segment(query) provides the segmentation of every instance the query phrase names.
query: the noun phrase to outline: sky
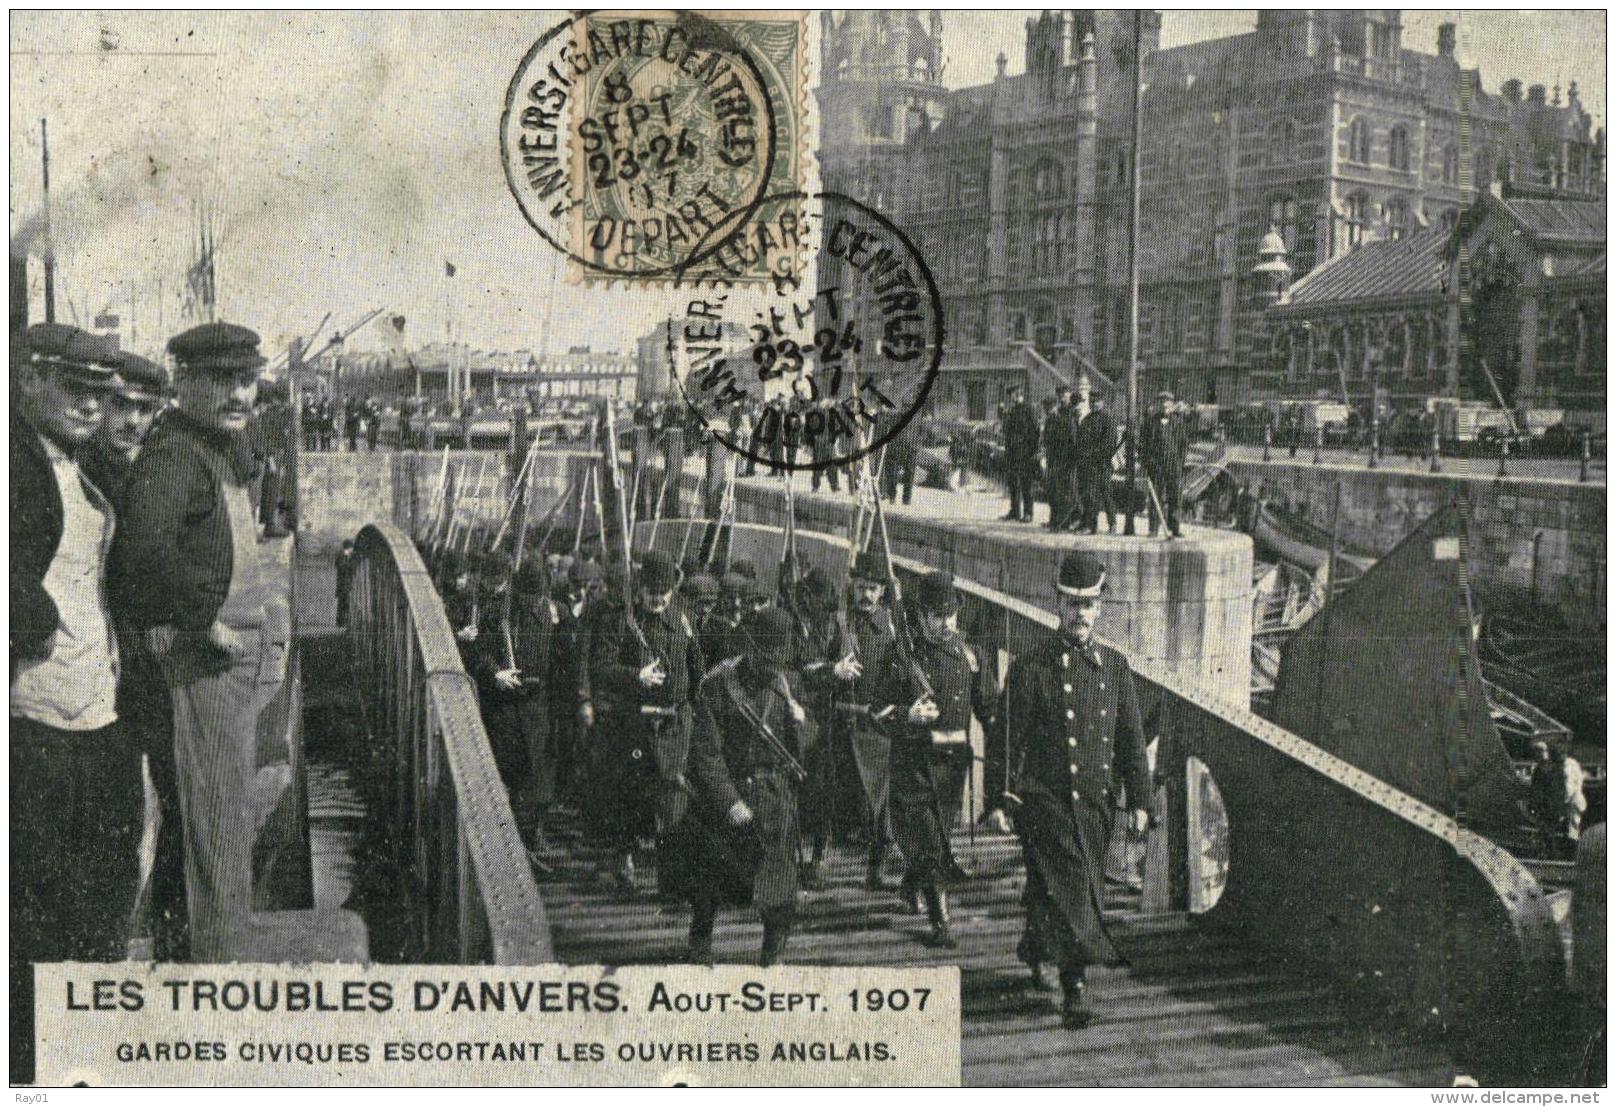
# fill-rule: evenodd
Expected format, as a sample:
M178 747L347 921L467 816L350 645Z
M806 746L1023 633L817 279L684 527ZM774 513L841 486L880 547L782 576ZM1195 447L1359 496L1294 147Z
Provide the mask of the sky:
M555 251L527 227L506 187L497 148L505 88L525 50L561 13L79 12L18 11L11 15L9 177L12 244L37 242L40 207L40 118L48 118L60 318L70 322L109 308L134 323L134 347L152 353L178 328L182 275L191 253L194 204L212 208L221 246L218 278L222 316L255 327L272 349L313 328L328 311L336 328L376 307L406 318L404 340L412 345L453 335L477 348L563 351L573 345L625 350L669 313L674 298L667 290L572 288ZM1528 84L1578 81L1586 107L1604 123L1605 33L1603 12L1405 12L1404 45L1434 51L1437 23L1459 22L1461 57L1480 68L1489 91L1513 75ZM947 84L961 87L990 80L1000 50L1021 71L1026 11L944 13ZM1254 12L1229 11L1164 12L1164 46L1250 30ZM380 348L382 335L356 336L355 347Z

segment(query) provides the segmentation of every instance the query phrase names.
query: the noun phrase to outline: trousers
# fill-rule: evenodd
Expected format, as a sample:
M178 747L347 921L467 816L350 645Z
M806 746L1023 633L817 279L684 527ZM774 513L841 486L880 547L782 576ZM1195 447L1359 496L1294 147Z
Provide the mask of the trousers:
M35 1076L34 991L33 964L60 961L112 962L126 958L139 869L138 851L143 795L139 750L120 721L86 732L66 731L13 715L10 722L11 1083L33 1083Z

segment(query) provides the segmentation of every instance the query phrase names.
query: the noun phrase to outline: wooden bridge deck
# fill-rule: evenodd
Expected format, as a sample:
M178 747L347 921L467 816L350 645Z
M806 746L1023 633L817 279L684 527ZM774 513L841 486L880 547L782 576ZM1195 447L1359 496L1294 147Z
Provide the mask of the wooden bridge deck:
M1108 920L1130 967L1090 972L1090 997L1098 1018L1087 1030L1074 1033L1060 1027L1053 995L1028 991L1014 951L1020 932L1021 859L1011 839L980 835L974 847L961 836L955 848L978 869L978 879L960 887L952 898L958 950L933 950L922 944L924 917L906 913L894 894L864 892L862 861L840 850L828 866L828 889L807 894L786 958L796 964L887 965L960 964L962 969L963 1075L967 1085L1451 1086L1455 1070L1442 1041L1416 1039L1401 1029L1356 1018L1326 984L1289 970L1229 935L1204 931L1182 913L1139 914L1137 895L1115 887L1108 897ZM642 873L634 897L595 884L575 830L554 827L545 859L556 872L542 887L558 957L567 963L665 963L681 959L689 917L685 906L658 902L651 873ZM756 959L762 929L754 914L736 910L721 914L714 949L721 963L746 963Z

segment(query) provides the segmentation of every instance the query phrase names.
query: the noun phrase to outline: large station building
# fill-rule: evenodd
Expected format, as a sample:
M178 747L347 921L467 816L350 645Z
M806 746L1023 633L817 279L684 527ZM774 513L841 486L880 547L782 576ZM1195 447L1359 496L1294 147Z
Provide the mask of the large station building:
M1477 197L1510 198L1492 215L1577 222L1576 273L1555 272L1553 280L1598 277L1598 327L1603 328L1603 262L1586 256L1589 237L1604 238L1584 217L1603 201L1605 138L1579 102L1576 86L1552 91L1511 78L1489 91L1483 74L1458 62L1456 27L1443 24L1432 43L1406 43L1398 9L1264 11L1249 33L1159 50L1160 15L1122 11L1051 11L1028 21L1021 73L1001 54L993 81L961 90L944 87L941 13L866 11L822 16L821 153L824 184L887 210L914 239L943 288L950 337L935 404L950 414L989 419L1007 382L1026 382L1036 394L1085 372L1102 386L1126 372L1131 61L1136 40L1144 49L1140 355L1147 387L1166 384L1191 401L1227 404L1311 392L1317 382L1293 363L1294 335L1276 324L1275 259L1298 289L1311 271L1366 246L1439 237ZM1428 336L1408 387L1469 388L1470 375L1432 357L1459 358L1458 343ZM1519 402L1549 402L1517 336L1505 376L1523 384Z

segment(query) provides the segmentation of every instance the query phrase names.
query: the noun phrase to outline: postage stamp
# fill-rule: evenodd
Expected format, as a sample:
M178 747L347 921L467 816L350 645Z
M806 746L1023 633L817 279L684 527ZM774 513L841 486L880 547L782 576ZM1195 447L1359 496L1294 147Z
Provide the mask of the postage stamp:
M686 404L703 425L733 451L772 466L804 470L849 464L887 445L923 407L941 364L945 338L944 306L930 268L909 236L882 212L840 193L782 193L769 197L752 220L732 226L715 247L699 246L699 262L686 267L679 285L692 291L682 301L683 319L668 327L669 363ZM750 427L735 421L732 412L768 399ZM766 293L747 287L745 282L761 273L769 277ZM742 343L722 341L738 330L747 336Z
M546 32L525 56L509 86L501 133L502 158L509 188L533 229L568 256L570 281L667 279L699 258L698 243L716 248L724 236L713 231L751 218L765 195L801 186L805 156L806 94L805 26L802 13L729 13L714 19L695 12L632 12L581 13Z

